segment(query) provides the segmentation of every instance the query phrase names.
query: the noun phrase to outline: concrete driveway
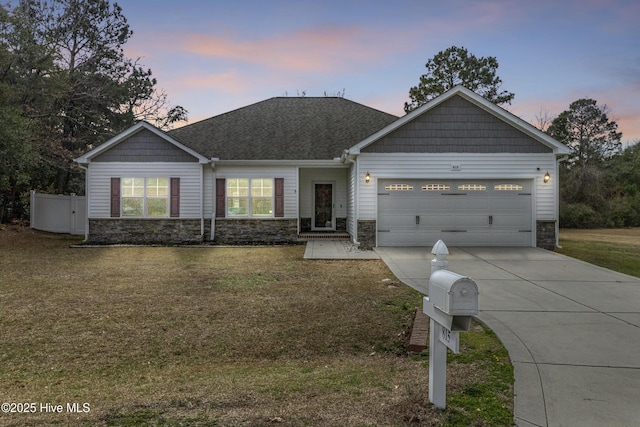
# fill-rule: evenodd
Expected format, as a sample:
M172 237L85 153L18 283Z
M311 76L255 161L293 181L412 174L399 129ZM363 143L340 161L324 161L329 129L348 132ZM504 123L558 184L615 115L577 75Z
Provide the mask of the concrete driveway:
M518 426L640 426L640 280L548 251L535 248L449 248L449 270L471 277L479 286L479 319L495 332L508 350L515 369L515 418ZM399 279L423 293L427 293L432 248L376 248L377 252Z

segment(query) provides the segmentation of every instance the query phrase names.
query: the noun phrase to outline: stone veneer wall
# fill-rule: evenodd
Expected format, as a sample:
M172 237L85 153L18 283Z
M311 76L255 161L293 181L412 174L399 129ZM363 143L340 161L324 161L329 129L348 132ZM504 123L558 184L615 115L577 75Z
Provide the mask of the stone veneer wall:
M289 244L298 243L297 234L297 219L240 219L216 218L215 225L214 243L219 244Z
M360 244L360 249L370 250L375 246L376 242L376 220L358 220L357 225L357 240Z
M537 221L536 234L536 246L542 248L549 250L554 250L556 242L556 221Z
M196 244L204 242L201 233L201 219L127 219L115 218L113 219L89 219L89 235L86 244Z

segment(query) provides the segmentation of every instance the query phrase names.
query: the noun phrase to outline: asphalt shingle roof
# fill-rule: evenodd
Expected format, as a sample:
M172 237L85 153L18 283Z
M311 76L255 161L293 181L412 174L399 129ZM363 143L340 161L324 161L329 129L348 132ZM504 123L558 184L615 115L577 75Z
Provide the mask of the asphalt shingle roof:
M342 151L356 144L375 132L398 119L398 117L343 98L335 97L276 97L194 123L168 132L169 135L195 151L209 158L218 158L222 160L324 160L340 157Z

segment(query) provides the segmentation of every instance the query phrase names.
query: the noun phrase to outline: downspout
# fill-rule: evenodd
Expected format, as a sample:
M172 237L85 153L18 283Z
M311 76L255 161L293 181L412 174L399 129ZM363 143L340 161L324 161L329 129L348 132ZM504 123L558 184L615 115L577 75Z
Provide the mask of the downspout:
M85 185L86 205L85 210L86 208L85 229L85 237L83 242L87 242L89 239L89 219L88 221L89 213L90 201L89 184L88 186L89 178L89 172L88 167L78 164L79 167L85 171Z
M213 242L215 235L215 225L216 211L217 195L216 190L217 192L216 186L217 184L215 166L215 162L219 160L218 158L210 158L211 162L210 165L213 172L212 177L212 187L213 191L212 198L213 198L211 206L212 206L211 219L211 226L210 241Z
M355 160L349 158L348 154L348 150L344 150L341 159L343 164L346 162L348 162L355 166L355 170L354 195L354 199L353 203L354 209L354 219L353 217L355 235L351 237L354 244L359 246L361 244L357 239L357 227L358 229L357 219L359 216L359 187L358 182L359 170L359 166Z
M202 242L204 242L205 238L204 215L204 196L205 198L204 189L204 167L200 167L200 180L201 194L200 203L201 219L200 217L201 223L201 234L200 232Z
M558 158L557 157L555 172L556 176L555 185L556 196L555 211L556 209L555 215L557 219L556 222L555 233L556 239L555 246L559 249L563 249L559 242L559 229L560 231L559 220L560 191L559 184L559 163L566 160L569 156L563 156Z

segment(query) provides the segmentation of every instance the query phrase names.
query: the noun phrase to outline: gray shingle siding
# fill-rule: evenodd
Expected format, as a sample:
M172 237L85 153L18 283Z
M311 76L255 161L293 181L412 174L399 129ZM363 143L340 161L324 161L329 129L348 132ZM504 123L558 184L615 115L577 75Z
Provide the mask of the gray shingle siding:
M356 144L378 130L395 121L397 117L343 98L329 97L276 97L170 131L169 135L204 156L224 160L324 160L339 157L344 150Z
M362 152L381 153L401 152L422 153L550 153L551 149L484 110L459 96L454 96L370 145L362 149Z
M93 161L100 162L197 162L198 159L146 129L141 130L120 143L94 158Z

